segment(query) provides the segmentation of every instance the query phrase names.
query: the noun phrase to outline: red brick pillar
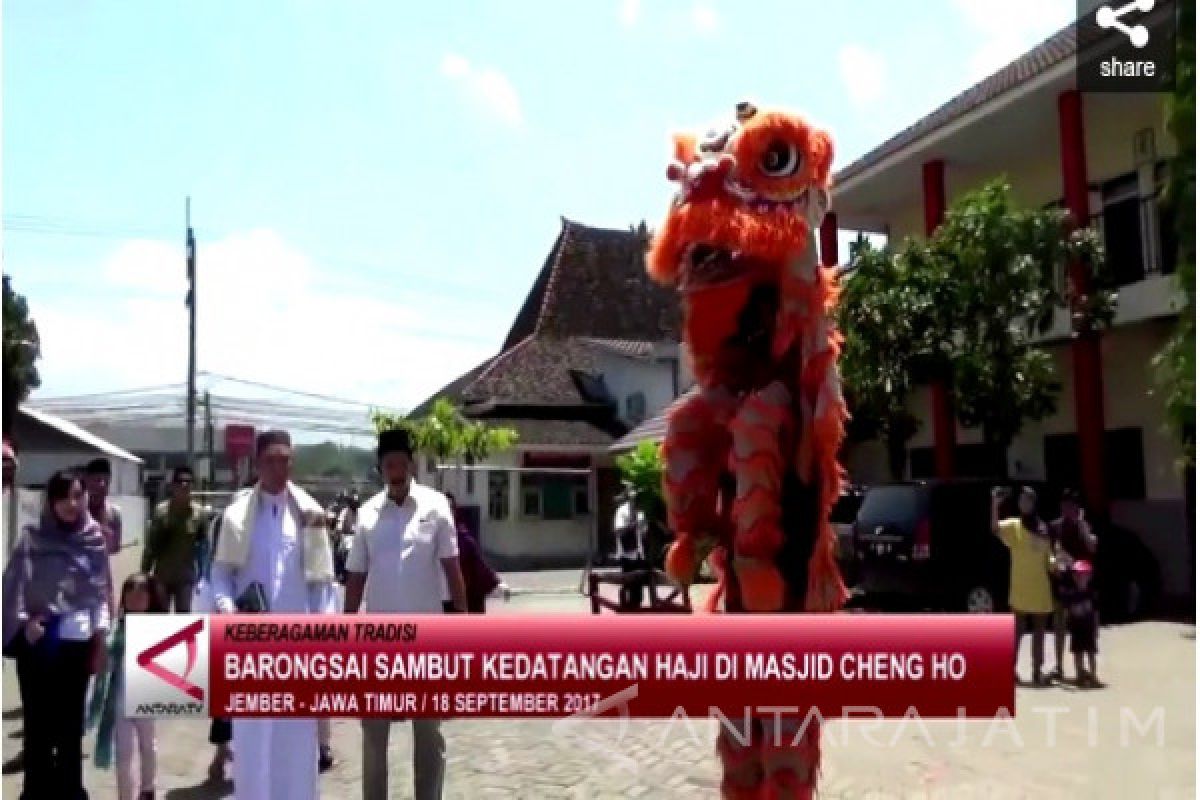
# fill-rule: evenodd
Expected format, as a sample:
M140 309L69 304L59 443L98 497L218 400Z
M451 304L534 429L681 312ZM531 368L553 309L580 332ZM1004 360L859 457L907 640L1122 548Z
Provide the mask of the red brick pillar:
M837 216L835 212L830 212L825 215L819 230L820 262L823 266L829 267L836 266L838 262Z
M1104 440L1105 428L1103 372L1099 333L1085 332L1073 338L1072 347L1076 423L1078 435L1082 488L1089 510L1094 514L1107 515L1108 510L1104 463ZM1082 94L1077 90L1067 90L1060 94L1058 100L1061 168L1065 203L1072 229L1086 227L1090 222L1090 216ZM1074 263L1069 268L1069 283L1071 294L1076 297L1086 294L1090 289L1090 277L1084 264Z
M949 385L944 377L935 377L931 383L931 398L936 476L943 479L953 478L955 471L956 431ZM942 160L933 160L922 164L922 175L926 236L931 236L944 218L946 202L944 174L945 166Z

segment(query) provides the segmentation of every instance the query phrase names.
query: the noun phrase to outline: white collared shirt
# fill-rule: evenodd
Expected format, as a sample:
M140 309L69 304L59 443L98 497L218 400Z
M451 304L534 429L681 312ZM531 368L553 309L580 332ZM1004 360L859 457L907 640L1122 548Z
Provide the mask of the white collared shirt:
M413 481L404 503L398 505L388 497L386 490L372 497L359 510L355 536L347 562L347 571L366 574L365 609L369 612L400 613L442 613L445 581L442 560L458 556L457 534L446 497L442 493Z

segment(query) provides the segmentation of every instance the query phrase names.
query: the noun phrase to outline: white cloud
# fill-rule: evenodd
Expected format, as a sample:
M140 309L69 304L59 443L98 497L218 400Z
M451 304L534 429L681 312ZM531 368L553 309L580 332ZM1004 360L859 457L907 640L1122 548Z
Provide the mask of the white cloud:
M702 33L707 34L715 32L719 25L719 19L716 11L713 6L702 0L692 7L691 16L692 23L696 30Z
M389 302L335 269L322 267L271 230L255 230L199 246L197 254L198 289L198 369L295 389L409 408L493 352L493 343L465 338L445 312L445 303L411 290L400 303ZM42 342L41 369L45 395L178 383L186 377L187 316L183 248L160 241L132 241L119 245L101 266L103 301L73 293L38 305L36 317Z
M441 67L442 72L446 77L459 78L466 76L470 73L470 63L460 55L448 53L443 56Z
M618 12L618 17L622 25L626 27L632 27L637 24L640 16L641 8L640 0L621 0Z
M885 61L882 54L858 44L850 44L842 47L838 54L838 66L842 80L851 101L856 106L861 108L877 102L883 98L885 92L887 71Z
M453 82L466 100L478 108L482 109L511 127L520 127L524 122L518 93L505 74L494 68L475 65L459 54L447 53L442 58L441 73Z
M973 83L985 78L1006 65L1052 34L1068 24L1075 18L1076 6L1075 0L1007 0L1000 4L993 0L952 0L952 4L979 40L968 63L968 80Z

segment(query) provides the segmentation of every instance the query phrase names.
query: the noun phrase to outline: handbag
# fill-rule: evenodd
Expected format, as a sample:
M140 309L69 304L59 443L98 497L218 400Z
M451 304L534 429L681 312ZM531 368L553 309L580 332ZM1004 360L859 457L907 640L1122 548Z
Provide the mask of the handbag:
M253 580L246 588L240 596L236 599L235 604L239 612L246 613L266 613L269 609L269 605L262 583Z

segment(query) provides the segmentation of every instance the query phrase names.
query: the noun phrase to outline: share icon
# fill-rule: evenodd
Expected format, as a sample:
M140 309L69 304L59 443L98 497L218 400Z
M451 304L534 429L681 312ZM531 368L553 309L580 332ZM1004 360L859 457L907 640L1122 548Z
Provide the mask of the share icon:
M1152 11L1155 5L1155 0L1132 0L1115 10L1109 5L1101 6L1096 13L1096 24L1103 29L1115 29L1126 35L1133 46L1140 49L1149 42L1149 33L1145 25L1140 24L1130 27L1120 20L1132 11L1138 11L1145 13Z

